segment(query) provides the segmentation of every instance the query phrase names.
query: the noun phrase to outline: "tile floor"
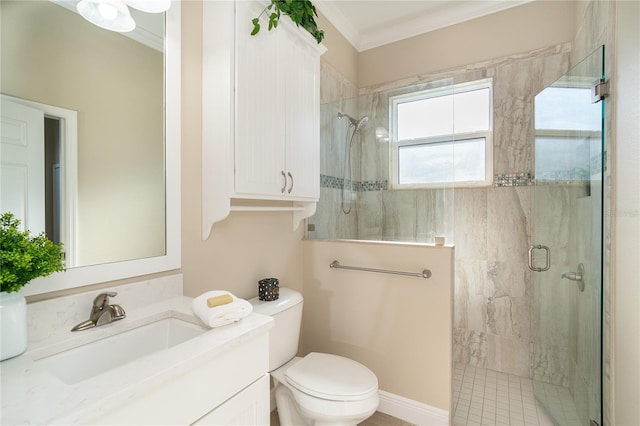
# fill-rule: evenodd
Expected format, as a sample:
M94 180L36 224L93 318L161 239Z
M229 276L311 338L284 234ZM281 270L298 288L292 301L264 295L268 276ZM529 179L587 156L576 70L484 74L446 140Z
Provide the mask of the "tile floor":
M534 393L539 404L545 408L547 412L551 414L553 418L557 420L557 424L564 426L582 426L583 424L580 419L574 403L573 398L570 393L569 389L537 381L533 381Z
M544 426L557 424L565 426L581 426L579 418L568 389L535 381L530 379L464 364L457 364L454 369L453 386L453 403L454 407L453 426L487 425L496 426ZM537 401L534 396L534 392L542 402ZM554 422L547 412L553 413Z

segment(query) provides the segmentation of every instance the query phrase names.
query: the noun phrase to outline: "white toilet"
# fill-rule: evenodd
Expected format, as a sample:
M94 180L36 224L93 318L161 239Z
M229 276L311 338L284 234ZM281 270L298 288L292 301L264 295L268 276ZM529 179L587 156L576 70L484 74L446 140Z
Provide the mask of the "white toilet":
M300 425L356 425L372 415L377 409L379 402L377 378L374 373L362 364L344 357L321 353L311 353L302 358L294 356L297 352L302 315L303 299L301 294L291 289L279 288L279 300L271 301L260 301L257 297L250 300L256 313L272 316L274 320L274 328L270 330L269 369L274 382L276 402L281 426Z

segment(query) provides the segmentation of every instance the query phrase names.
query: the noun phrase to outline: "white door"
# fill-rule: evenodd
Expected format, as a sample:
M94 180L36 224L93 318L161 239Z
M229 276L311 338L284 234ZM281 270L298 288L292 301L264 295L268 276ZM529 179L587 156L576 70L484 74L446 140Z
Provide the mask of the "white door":
M34 235L45 231L44 180L44 115L42 111L13 102L2 98L0 109L0 212L12 212L21 222L22 227L29 230Z

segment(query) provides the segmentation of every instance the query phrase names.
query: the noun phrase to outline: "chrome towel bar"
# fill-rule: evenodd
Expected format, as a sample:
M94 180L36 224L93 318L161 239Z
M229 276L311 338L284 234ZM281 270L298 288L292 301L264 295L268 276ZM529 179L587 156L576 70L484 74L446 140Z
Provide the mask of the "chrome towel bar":
M432 274L429 269L425 269L420 273L398 271L367 268L348 266L341 265L339 261L335 260L330 263L329 267L335 269L345 269L362 271L380 273L399 275L411 276L421 278L430 278Z

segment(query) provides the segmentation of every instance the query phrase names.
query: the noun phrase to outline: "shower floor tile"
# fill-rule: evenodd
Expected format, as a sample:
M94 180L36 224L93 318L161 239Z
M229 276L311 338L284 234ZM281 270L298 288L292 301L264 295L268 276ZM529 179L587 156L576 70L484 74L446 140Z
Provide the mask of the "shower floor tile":
M581 424L570 394L566 388L538 382L526 378L465 364L456 364L453 377L453 401L454 405L453 426L489 425L494 426L552 426L556 424L571 426ZM552 420L543 405L552 412L557 423ZM541 401L537 401L534 396L534 386Z

